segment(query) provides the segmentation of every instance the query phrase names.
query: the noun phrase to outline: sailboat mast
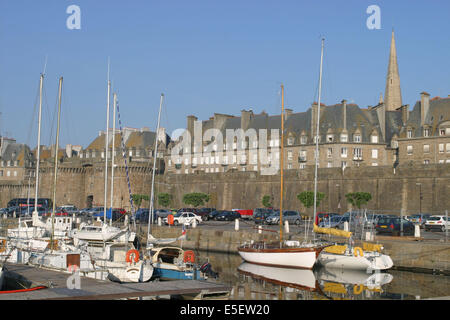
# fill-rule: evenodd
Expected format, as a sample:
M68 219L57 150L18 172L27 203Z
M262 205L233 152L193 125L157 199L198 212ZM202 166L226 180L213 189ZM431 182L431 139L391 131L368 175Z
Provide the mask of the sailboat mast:
M35 222L38 218L38 213L37 209L38 205L38 199L39 179L40 157L41 124L42 116L42 100L43 84L44 74L41 74L40 79L39 100L39 104L38 127L38 138L37 142L36 169L35 177L36 175L35 190L34 208L33 217L33 225Z
M323 55L324 44L324 40L322 37L321 51L320 72L319 76L318 107L317 112L316 135L316 140L315 165L314 188L314 212L313 221L314 225L316 223L317 207L317 175L318 171L319 151L319 133L320 115L321 97L322 77ZM315 238L315 234L314 232L314 236Z
M158 116L157 127L155 137L155 146L153 158L152 182L151 187L150 203L149 214L148 228L147 239L151 231L151 225L153 222L154 200L154 182L155 178L156 164L158 145L158 134L160 126L160 119L162 107L164 96L162 92L160 100L160 104Z
M62 89L63 77L60 77L59 82L58 104L57 127L55 147L54 170L53 196L52 217L51 215L52 229L50 241L51 250L55 249L54 248L53 242L54 232L54 225L56 205L56 186L57 182L58 160L58 151L59 141L60 121L61 105Z
M284 155L284 86L285 85L281 84L281 144L280 165L280 216L279 220L280 234L280 247L283 240L283 177Z
M108 64L108 79L107 100L107 106L106 127L105 149L105 173L104 178L105 176L104 187L104 218L103 220L105 224L106 222L107 200L108 176L108 164L109 134L109 129L110 107L110 100L111 82L109 79L109 62Z
M111 214L110 225L112 225L113 213L112 214L113 207L114 187L114 176L115 156L115 139L116 119L116 111L117 95L115 92L113 95L113 122L112 141L112 145L111 166L111 192L110 199Z

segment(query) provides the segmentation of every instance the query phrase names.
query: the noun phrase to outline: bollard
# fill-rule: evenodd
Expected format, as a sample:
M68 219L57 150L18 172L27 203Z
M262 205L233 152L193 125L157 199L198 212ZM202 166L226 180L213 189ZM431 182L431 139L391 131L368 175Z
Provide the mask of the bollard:
M192 223L192 227L195 228L197 227L197 219L194 218Z
M162 226L162 221L161 217L158 217L158 226Z
M420 225L416 224L415 223L415 228L414 237L419 238L420 238Z
M235 231L239 231L239 219L235 219Z
M127 226L128 224L128 215L125 215L124 224L124 226Z
M347 221L345 221L344 224L344 231L349 231L349 225Z
M261 234L262 232L262 228L260 224L258 227L258 233Z
M285 232L288 233L289 233L289 223L286 219L285 221Z
M373 233L370 231L366 231L366 241L372 241L374 240Z

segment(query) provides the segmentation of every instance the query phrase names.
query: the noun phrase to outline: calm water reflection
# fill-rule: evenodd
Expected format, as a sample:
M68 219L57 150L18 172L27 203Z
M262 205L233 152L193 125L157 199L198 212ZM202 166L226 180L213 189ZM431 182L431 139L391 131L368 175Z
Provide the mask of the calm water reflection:
M313 271L260 266L243 262L239 255L232 254L228 255L215 253L199 253L201 259L208 257L215 271L219 272L219 282L227 284L233 288L229 299L288 300L349 299L353 300L398 299L408 300L434 298L450 296L450 277L392 270L388 272L373 274L368 274L364 272L331 270L322 268Z

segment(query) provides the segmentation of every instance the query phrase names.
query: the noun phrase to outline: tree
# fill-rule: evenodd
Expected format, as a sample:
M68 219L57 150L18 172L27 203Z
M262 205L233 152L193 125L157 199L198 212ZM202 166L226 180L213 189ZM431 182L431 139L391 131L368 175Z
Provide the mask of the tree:
M183 198L183 202L187 205L191 205L195 207L197 207L204 204L209 201L210 198L208 194L202 193L190 193L188 194L184 194Z
M264 195L262 199L262 205L267 208L272 207L271 201L271 197L268 195Z
M133 202L138 208L139 209L142 203L142 200L149 201L149 197L148 195L136 194L132 194L132 198Z
M361 206L367 204L372 198L371 194L366 192L356 192L352 193L349 193L345 195L347 202L348 202L354 206L358 207L358 209L361 209Z
M313 207L314 203L314 192L312 191L304 191L297 195L298 200L307 208ZM316 201L316 207L318 207L320 202L324 199L325 195L325 194L321 192L317 192Z
M158 196L158 203L160 206L167 207L170 205L172 198L171 194L167 193L159 193Z

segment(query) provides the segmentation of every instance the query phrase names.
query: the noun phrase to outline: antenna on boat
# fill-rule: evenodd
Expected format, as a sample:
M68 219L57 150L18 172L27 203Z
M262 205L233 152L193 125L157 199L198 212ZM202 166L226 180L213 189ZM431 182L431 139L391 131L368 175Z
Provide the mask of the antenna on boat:
M323 60L324 38L322 38L321 51L320 71L319 78L318 101L317 117L316 130L316 135L315 140L316 138L315 159L315 164L314 187L314 197L313 226L317 225L316 224L317 206L317 173L318 169L319 149L319 134L320 114L321 96L322 76ZM316 236L313 231L315 240Z
M160 104L158 116L157 127L155 135L155 148L153 158L152 178L151 191L150 199L149 218L148 224L147 243L147 248L148 246L148 241L149 235L151 231L151 225L153 222L154 200L154 182L155 178L156 164L158 145L158 135L160 124L160 120L163 101L164 97L164 93L161 93L160 102Z

